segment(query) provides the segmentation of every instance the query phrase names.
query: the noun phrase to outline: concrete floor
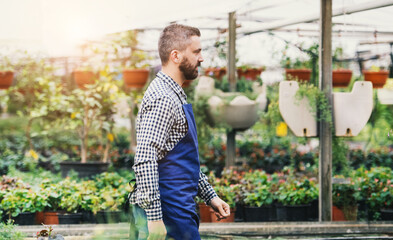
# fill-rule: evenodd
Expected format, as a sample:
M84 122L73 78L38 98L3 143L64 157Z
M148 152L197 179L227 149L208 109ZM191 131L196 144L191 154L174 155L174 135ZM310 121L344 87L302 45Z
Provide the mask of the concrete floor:
M227 223L203 223L199 226L202 239L210 240L226 239L224 240L263 239L359 239L393 239L393 221L387 222L292 222L267 222L251 223L247 222ZM129 225L126 222L117 224L90 224L68 225L53 225L54 232L63 235L66 240L82 240L127 239ZM42 230L43 226L37 225L32 226L19 226L18 229L26 233L30 239L34 239L36 232Z

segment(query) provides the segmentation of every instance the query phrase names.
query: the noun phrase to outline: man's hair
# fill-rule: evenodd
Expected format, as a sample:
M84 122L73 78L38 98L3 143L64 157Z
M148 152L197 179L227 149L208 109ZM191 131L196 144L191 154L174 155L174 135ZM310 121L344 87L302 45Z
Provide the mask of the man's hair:
M176 50L181 51L185 50L190 43L190 39L192 36L196 36L200 37L201 35L199 29L194 27L187 26L179 24L171 24L164 29L161 34L159 39L158 46L159 53L162 65L167 65L171 51Z

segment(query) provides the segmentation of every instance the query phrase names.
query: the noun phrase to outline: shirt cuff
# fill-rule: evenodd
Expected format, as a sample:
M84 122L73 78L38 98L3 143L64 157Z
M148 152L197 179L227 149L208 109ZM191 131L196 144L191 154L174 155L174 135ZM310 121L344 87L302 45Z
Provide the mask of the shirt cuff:
M144 209L147 217L148 222L149 221L158 221L163 219L162 216L161 202L160 199L158 199L151 202L150 206Z

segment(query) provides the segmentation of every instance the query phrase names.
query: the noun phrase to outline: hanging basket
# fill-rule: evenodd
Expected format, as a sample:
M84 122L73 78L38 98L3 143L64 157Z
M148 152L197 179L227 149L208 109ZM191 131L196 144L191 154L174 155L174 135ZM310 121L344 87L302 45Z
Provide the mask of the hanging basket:
M382 88L385 84L388 78L389 72L384 70L378 71L368 71L364 70L363 73L365 81L371 81L373 84L373 88Z
M288 80L292 80L309 82L311 77L311 72L313 72L309 69L285 69L286 75L286 79Z
M336 69L338 70L333 70L332 77L333 87L342 88L344 88L348 86L351 80L352 75L352 71L348 69Z
M237 68L237 74L239 79L243 77L248 80L253 80L253 81L257 80L261 73L262 73L263 69L264 68L249 68L245 69L241 68Z
M7 89L12 85L14 74L12 71L0 71L0 89Z
M219 80L221 80L224 75L225 77L225 75L227 72L226 68L215 68L211 67L213 68L206 68L205 71L205 75L208 76L213 77Z
M84 89L86 84L94 84L96 79L94 74L92 71L80 70L75 70L73 73L73 77L75 81L75 82L79 88Z
M135 89L142 89L145 85L149 78L149 70L147 69L124 69L123 72L123 77L124 83L128 88Z

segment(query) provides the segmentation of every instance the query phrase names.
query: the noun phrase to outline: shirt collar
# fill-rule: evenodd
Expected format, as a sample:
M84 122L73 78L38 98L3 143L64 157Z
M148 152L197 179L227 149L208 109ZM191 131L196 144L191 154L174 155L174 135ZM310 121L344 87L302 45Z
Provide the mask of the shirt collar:
M161 79L172 88L173 91L180 97L185 100L187 100L187 97L182 87L177 83L168 75L161 71L160 70L157 74L157 78L158 77Z

